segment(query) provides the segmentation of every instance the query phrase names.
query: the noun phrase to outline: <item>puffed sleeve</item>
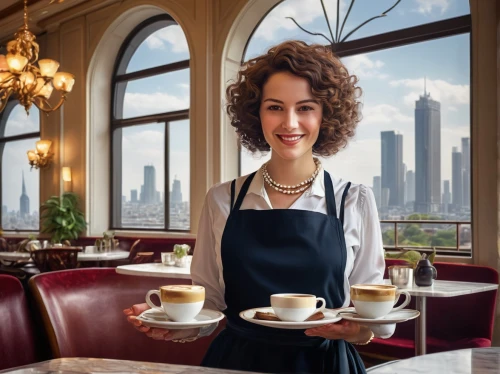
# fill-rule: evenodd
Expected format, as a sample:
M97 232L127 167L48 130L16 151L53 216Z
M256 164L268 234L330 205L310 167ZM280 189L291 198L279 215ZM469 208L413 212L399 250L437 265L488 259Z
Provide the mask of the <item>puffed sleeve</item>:
M213 199L213 188L207 194L201 214L199 223L195 249L191 266L191 275L193 284L201 285L205 287L206 298L204 307L221 311L225 309L224 292L220 284L219 275L219 268L216 259L216 247L213 229L213 217L211 200Z
M360 196L358 202L360 211L359 236L359 246L355 254L353 269L348 280L350 284L369 283L379 284L383 283L383 278L385 267L384 253L380 223L376 206L375 198L371 189L361 184L360 189Z

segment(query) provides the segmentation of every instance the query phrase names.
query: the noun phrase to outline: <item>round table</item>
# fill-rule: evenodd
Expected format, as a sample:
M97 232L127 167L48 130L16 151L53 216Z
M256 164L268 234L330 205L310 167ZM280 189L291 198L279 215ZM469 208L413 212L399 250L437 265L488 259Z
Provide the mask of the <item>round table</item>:
M77 254L78 261L106 261L123 259L128 258L130 253L126 251L114 251L112 252L96 252L92 253L80 252ZM26 252L0 252L0 259L5 261L14 262L20 260L30 260L30 253Z
M498 374L500 371L500 347L492 347L490 348L479 348L450 351L443 352L418 356L409 359L393 361L370 368L366 371L371 374L392 374L396 373L415 374L445 374L449 373L458 374Z
M118 266L115 271L120 274L141 276L154 277L176 278L185 279L191 279L190 271L190 267L185 267L167 266L160 263L146 263L142 264L134 264Z

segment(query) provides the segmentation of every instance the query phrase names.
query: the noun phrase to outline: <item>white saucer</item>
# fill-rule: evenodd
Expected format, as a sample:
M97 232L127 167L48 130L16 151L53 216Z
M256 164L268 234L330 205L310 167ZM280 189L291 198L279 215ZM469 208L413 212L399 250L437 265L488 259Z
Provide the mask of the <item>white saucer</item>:
M391 312L384 317L377 319L371 319L362 317L355 313L354 308L349 308L350 310L339 311L339 316L346 320L360 323L361 324L392 324L404 322L418 317L421 313L419 311L411 309L404 309L397 311Z
M254 319L255 311L264 312L274 312L271 307L262 307L260 308L254 308L250 309L240 312L239 316L243 319L249 322L269 327L284 329L306 329L324 325L336 322L342 318L338 314L338 310L326 309L323 312L326 317L321 320L311 321L297 322L275 321Z
M207 309L202 309L200 313L196 316L194 320L189 322L176 322L169 319L165 313L152 309L148 309L139 315L137 318L144 325L148 327L162 328L165 329L185 329L203 327L217 322L224 318L224 314L218 311Z

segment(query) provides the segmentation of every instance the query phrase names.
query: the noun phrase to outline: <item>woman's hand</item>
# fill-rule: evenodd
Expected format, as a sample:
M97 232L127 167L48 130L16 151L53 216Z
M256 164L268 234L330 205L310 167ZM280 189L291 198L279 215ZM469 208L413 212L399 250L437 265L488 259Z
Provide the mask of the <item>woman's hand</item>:
M360 342L363 343L369 340L371 336L371 330L365 326L362 326L355 322L344 320L340 320L339 322L325 325L305 330L305 334L308 336L317 336L332 340L343 339L349 342L354 343Z
M148 336L156 340L164 340L168 341L184 339L193 338L197 337L200 331L199 328L190 329L174 330L169 330L157 328L150 328L142 324L136 317L146 310L151 308L145 303L133 305L131 308L124 309L123 312L127 317L127 321L133 325L137 330L144 333Z

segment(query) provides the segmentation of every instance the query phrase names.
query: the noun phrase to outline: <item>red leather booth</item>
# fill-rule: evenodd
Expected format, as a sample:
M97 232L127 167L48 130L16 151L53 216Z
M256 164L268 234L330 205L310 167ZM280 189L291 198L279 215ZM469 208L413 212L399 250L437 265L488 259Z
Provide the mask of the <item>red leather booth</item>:
M147 291L168 284L190 284L189 280L179 279L130 276L117 274L114 268L87 268L39 274L31 278L29 283L38 309L42 316L52 352L54 358L67 357L88 357L133 360L189 365L199 365L211 341L218 331L209 337L201 338L194 342L184 344L154 340L137 331L127 322L122 310L135 304L144 302ZM218 328L219 332L224 324L223 320Z

